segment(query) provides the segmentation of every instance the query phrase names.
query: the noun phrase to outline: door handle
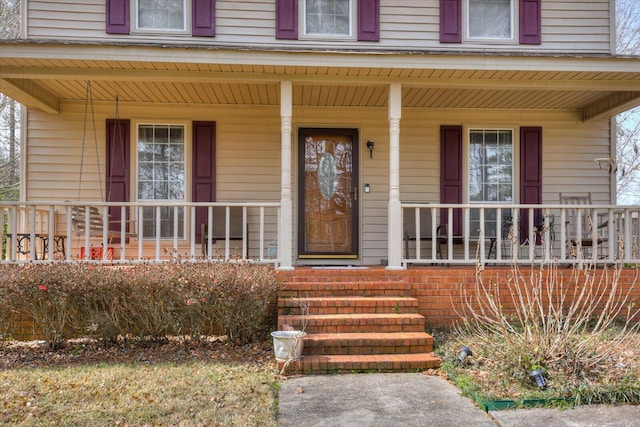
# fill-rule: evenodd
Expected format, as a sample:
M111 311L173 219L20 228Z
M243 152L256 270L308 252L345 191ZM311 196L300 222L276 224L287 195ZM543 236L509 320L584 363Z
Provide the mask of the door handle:
M353 196L353 200L356 201L358 200L358 187L354 185L352 194Z

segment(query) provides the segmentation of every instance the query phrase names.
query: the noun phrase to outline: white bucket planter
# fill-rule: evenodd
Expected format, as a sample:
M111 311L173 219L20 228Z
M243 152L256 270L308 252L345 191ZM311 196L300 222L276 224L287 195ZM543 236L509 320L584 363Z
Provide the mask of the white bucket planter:
M303 348L303 339L307 334L302 331L276 331L271 333L274 341L274 351L276 360L285 362L287 361L300 359Z

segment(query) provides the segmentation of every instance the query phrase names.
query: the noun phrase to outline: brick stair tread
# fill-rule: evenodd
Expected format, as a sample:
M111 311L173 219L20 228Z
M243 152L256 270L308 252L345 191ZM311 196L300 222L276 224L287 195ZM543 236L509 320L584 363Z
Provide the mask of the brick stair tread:
M309 301L310 304L324 301L347 302L368 302L372 301L391 302L413 302L418 300L412 297L396 296L317 296L315 297L288 297L279 299L279 303L285 303L283 304L298 306L299 302Z
M304 297L306 292L311 296L315 296L328 294L328 296L340 294L353 294L362 296L364 294L374 295L379 294L404 296L410 289L411 285L407 282L397 281L342 281L298 282L291 282L283 283L279 295L287 296L293 293L300 297Z
M326 314L310 315L306 316L306 333L335 333L358 332L424 332L425 319L422 315L414 313L401 314L389 313L360 313L356 314ZM282 315L278 317L278 325L281 327L286 324L290 325L295 328L301 328L305 320L305 316L299 315Z
M301 324L306 317L309 325L314 324L345 324L362 323L361 321L374 324L378 322L392 321L396 323L404 321L417 322L424 321L424 316L416 313L357 313L355 314L311 314L306 316L302 315L282 315L278 317L278 324Z
M401 341L428 340L433 340L432 336L424 332L391 332L389 333L320 333L308 334L304 339L305 345L309 344L326 342L327 341L358 342L365 342L374 345L378 343L383 343L390 340Z
M345 371L364 371L373 370L383 372L390 372L413 371L422 369L437 368L440 366L440 359L432 353L416 353L414 354L388 354L366 355L316 355L304 356L299 360L291 363L287 368L286 373L323 373ZM278 362L279 369L283 367L283 362Z
M319 296L315 297L301 298L296 297L284 298L280 298L278 302L278 306L281 310L286 308L296 310L301 310L301 306L308 302L308 307L316 310L343 309L355 308L362 309L386 309L390 310L417 309L418 305L418 300L412 297L394 296L371 296L367 297L359 296Z
M354 289L356 288L365 290L370 288L372 286L381 286L387 288L393 288L404 289L410 286L409 282L397 280L393 281L383 280L356 280L339 280L317 281L307 281L283 282L281 284L284 289L301 288L319 289L344 288Z

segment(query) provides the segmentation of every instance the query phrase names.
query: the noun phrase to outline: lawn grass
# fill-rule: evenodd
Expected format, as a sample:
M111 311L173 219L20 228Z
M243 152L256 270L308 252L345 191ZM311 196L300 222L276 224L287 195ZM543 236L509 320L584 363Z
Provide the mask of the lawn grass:
M193 360L114 363L110 361L84 364L27 365L0 370L0 425L23 426L47 425L66 426L162 425L199 426L276 426L278 382L277 384L275 364L261 361L254 363L232 361L228 362L198 358Z

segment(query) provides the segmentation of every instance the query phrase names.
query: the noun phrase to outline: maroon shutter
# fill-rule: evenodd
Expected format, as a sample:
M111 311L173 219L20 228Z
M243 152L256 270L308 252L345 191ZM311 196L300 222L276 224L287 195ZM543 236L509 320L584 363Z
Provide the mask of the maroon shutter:
M215 36L215 0L192 0L192 36L213 37Z
M379 19L380 21L379 11L380 7L379 0L358 0L357 11L358 17L357 21L358 29L358 41L379 41Z
M440 202L450 204L462 204L462 198L463 181L462 158L462 126L449 126L443 125L440 130L441 142L441 160L440 164L441 172L441 183ZM453 235L458 236L462 236L462 212L459 208L453 211ZM448 222L448 213L447 209L442 209L441 214L441 224L446 225Z
M276 39L298 39L298 0L276 0Z
M445 43L461 43L462 39L462 0L440 0L440 42Z
M193 132L192 139L193 148L192 153L192 202L213 202L216 198L215 148L215 138L216 124L212 121L194 121L192 125ZM207 208L196 208L196 243L201 243L201 224L206 224L208 221Z
M520 204L542 204L542 127L520 127ZM522 242L528 238L529 232L533 224L529 224L528 212L525 210L520 211L521 223L520 233ZM541 220L542 210L535 209L534 218L536 222Z
M541 0L520 0L519 5L519 29L520 33L519 40L520 44L541 44Z
M129 202L130 148L130 121L126 119L107 119L106 124L106 188L107 202ZM113 206L109 208L110 230L120 232L121 211L120 206ZM121 239L112 239L112 243L119 243ZM127 211L127 216L126 220L130 219ZM127 223L127 232L129 227Z
M130 11L129 0L106 0L106 33L113 34L130 34Z

